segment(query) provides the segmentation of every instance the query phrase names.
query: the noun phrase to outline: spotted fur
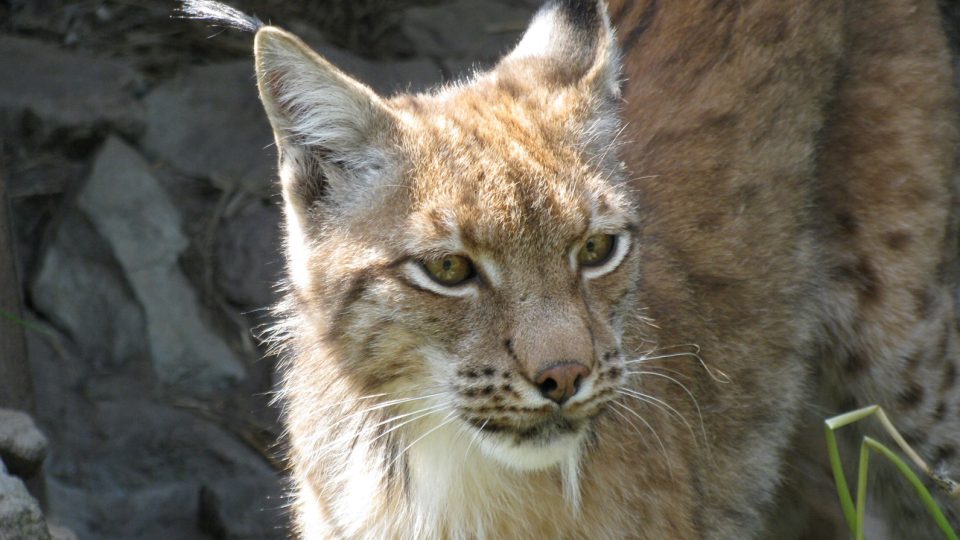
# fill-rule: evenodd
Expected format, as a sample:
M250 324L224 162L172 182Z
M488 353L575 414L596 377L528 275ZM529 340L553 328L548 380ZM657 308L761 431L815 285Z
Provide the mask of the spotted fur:
M822 418L855 407L879 402L922 454L940 468L957 468L960 422L955 159L956 97L949 53L934 0L744 0L556 1L543 8L518 46L491 70L429 93L383 98L339 71L290 34L269 25L257 31L256 58L260 93L276 134L285 206L289 284L276 339L285 356L282 396L290 442L297 528L305 538L782 538L846 534L822 491L828 477L820 431ZM914 497L881 465L871 503L881 505L898 537L935 534ZM571 361L588 370L573 397L559 406L536 381L546 368ZM453 254L468 256L477 275L457 288L436 284L425 272L422 261ZM598 272L577 266L576 251L592 233L616 235L617 259ZM957 523L957 503L943 500L948 515Z

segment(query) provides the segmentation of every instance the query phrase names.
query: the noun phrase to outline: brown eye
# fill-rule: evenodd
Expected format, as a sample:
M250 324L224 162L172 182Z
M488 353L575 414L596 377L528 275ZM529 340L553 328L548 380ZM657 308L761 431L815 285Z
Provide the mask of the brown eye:
M613 250L616 240L615 235L603 234L596 234L587 238L577 254L577 260L580 266L587 267L599 266L608 260Z
M471 261L466 257L458 255L448 255L443 257L423 262L423 266L432 279L438 283L445 286L455 286L461 284L471 278L475 275L475 270Z

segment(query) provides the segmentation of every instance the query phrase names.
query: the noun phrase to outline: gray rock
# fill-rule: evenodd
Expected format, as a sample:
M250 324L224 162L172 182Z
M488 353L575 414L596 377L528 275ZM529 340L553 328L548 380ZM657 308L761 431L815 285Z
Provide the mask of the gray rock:
M262 504L265 509L270 503L264 496L281 490L278 476L262 457L221 427L183 409L133 398L91 404L86 402L68 408L69 422L86 424L83 430L64 427L44 467L50 518L71 528L82 538L129 540L210 539L198 529L201 486L216 486L219 493L234 480L245 479L245 491L230 503L253 510ZM256 520L267 517L251 513L246 524L254 528ZM82 401L77 396L68 395L68 401ZM249 497L251 502L243 502L241 495Z
M189 484L159 483L155 486L132 489L117 488L92 490L85 487L49 480L47 484L47 496L50 515L69 525L79 538L105 540L209 540L208 536L197 529L196 519L197 496L195 487Z
M50 538L47 526L37 501L30 495L22 481L12 476L0 474L0 540L46 540Z
M287 537L285 528L289 518L284 508L288 505L278 484L267 485L260 479L230 478L213 485L204 485L200 491L199 523L202 530L219 540L281 540Z
M68 160L50 153L40 156L41 163L36 166L24 170L12 171L7 178L7 194L9 198L13 199L58 194L62 193L78 183L84 176L86 168L83 163Z
M274 186L276 157L271 129L258 99L253 61L240 61L188 69L176 78L157 87L146 97L147 129L142 142L145 152L192 176L209 178L218 188L229 191L239 190L265 197L277 190ZM441 71L432 61L421 59L390 63L368 61L327 45L319 45L318 50L332 62L382 93L388 94L400 89L421 90L440 80ZM312 37L317 34L305 29Z
M244 377L245 369L221 338L210 330L201 316L201 308L194 292L178 265L178 258L190 243L182 233L179 214L138 153L117 138L108 140L96 158L90 178L78 197L77 204L109 244L144 312L147 338L156 373L163 382L196 392L208 392L235 383Z
M0 115L17 118L28 112L39 118L45 130L52 131L61 128L92 128L109 126L127 134L137 134L143 128L143 107L136 101L134 93L142 83L139 74L123 62L93 56L78 52L68 52L43 42L0 34L0 104Z
M77 535L71 530L67 528L51 524L48 527L51 538L51 540L78 540Z
M225 219L220 229L216 245L217 267L217 283L230 301L246 308L260 308L272 304L278 297L274 288L283 271L283 262L280 252L281 247L280 228L281 219L280 211L274 204L254 201L232 216Z
M321 46L316 50L333 64L370 87L382 95L387 96L400 92L419 92L434 86L442 80L442 71L435 62L423 58L390 62L380 62L367 60L330 46Z
M31 296L35 307L74 340L86 357L94 359L97 366L122 366L133 360L149 358L144 314L128 281L121 271L110 246L100 235L85 216L75 209L68 209L41 257L37 273L31 285Z
M0 458L12 474L28 480L40 467L46 455L48 442L43 433L39 430L31 417L24 412L8 409L0 409Z
M399 92L420 92L433 86L442 81L442 72L436 62L423 58L395 61L374 61L366 59L328 44L313 28L301 23L293 22L289 28L311 46L317 52L340 69L364 83L380 94L386 96Z
M275 161L272 132L258 99L252 60L187 69L180 76L157 87L146 97L147 127L142 143L147 152L189 175L208 178L218 187L225 190L241 190L260 195L269 194L274 177Z
M474 0L456 0L435 6L410 8L406 13L403 28L404 33L420 54L447 61L453 60L471 62L476 61L487 64L494 62L518 42L534 11L531 7L520 2L503 3L487 2L478 2Z

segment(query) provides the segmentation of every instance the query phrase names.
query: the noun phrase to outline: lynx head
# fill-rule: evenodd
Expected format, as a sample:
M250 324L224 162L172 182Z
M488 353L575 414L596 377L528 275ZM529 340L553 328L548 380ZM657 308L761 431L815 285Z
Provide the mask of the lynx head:
M597 2L568 0L551 3L539 13L519 45L490 71L431 93L383 98L335 68L292 35L268 26L255 37L258 85L276 136L285 206L291 319L286 323L297 341L287 376L289 407L303 411L292 415L291 430L329 445L351 429L370 430L369 440L398 441L388 457L441 426L457 428L475 440L487 455L518 470L543 469L579 452L595 419L623 381L620 317L629 310L637 270L635 217L625 192L615 141L618 130L618 53L605 10Z

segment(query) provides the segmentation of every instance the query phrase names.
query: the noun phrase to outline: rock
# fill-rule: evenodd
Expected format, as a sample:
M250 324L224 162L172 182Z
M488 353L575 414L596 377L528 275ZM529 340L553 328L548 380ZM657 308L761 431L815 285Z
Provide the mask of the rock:
M285 529L288 518L284 509L287 502L279 488L279 484L265 485L263 481L258 479L231 478L211 486L204 485L200 490L198 519L201 530L220 540L265 540L272 539L281 540L286 537Z
M217 268L217 283L230 301L246 308L261 308L271 304L279 297L274 289L283 272L283 260L281 256L280 211L275 204L253 201L233 216L225 219L220 228L216 246Z
M136 100L135 93L143 83L138 73L121 61L102 58L79 52L69 52L43 42L0 34L0 80L4 81L0 88L0 116L6 116L11 125L20 124L15 120L29 113L41 121L39 128L48 133L63 129L98 129L110 127L133 136L143 129L143 108Z
M65 159L58 156L47 154L42 157L40 163L36 166L10 173L8 177L7 196L12 199L60 194L77 184L79 179L83 178L86 168L84 164L79 162Z
M383 96L387 96L400 92L419 92L430 88L442 80L442 72L436 63L425 59L415 59L390 62L380 62L367 60L331 46L318 46L317 51L333 64L370 87Z
M160 483L156 486L132 489L116 488L92 490L84 486L65 484L55 480L47 480L47 498L51 516L69 525L79 538L111 540L209 540L208 536L201 533L197 528L195 512L197 504L196 488L188 484Z
M447 61L493 63L518 42L535 9L520 2L503 3L479 2L472 0L457 0L430 7L417 7L406 10L403 32L420 54Z
M48 528L51 540L78 540L77 536L74 532L67 528L50 524Z
M48 442L45 436L40 431L30 416L22 412L9 409L0 409L0 457L10 473L28 480L41 466L46 455Z
M251 60L186 69L180 76L157 87L146 97L147 127L142 143L147 153L192 176L208 178L219 188L228 191L239 190L264 197L278 191L274 186L276 162L272 131L258 99L253 64ZM441 71L435 63L424 59L387 63L368 61L327 45L321 45L318 50L333 63L386 95L400 89L421 90L441 79ZM317 34L306 30L312 37Z
M162 382L188 390L203 393L219 389L239 381L245 374L244 368L221 338L209 329L201 316L201 308L194 292L178 265L178 258L190 243L182 233L179 215L146 163L137 152L118 139L110 138L96 158L91 175L78 197L77 204L111 248L144 312L147 339L155 371Z
M31 496L20 479L0 473L0 540L48 540L50 537L47 526L37 501Z
M201 486L214 486L218 494L230 490L231 482L245 479L244 492L236 488L231 504L253 510L268 507L263 495L280 491L280 479L263 457L216 424L180 408L135 398L90 403L75 395L67 395L66 400L76 403L67 408L69 416L64 422L81 425L83 429L60 426L60 439L56 439L44 468L50 517L71 528L82 538L129 540L210 539L198 527ZM249 527L256 528L255 521L266 516L251 512L246 521ZM242 497L248 497L252 500L245 504Z
M96 366L121 366L137 359L148 359L150 354L146 338L145 316L129 282L122 272L110 246L81 212L72 208L65 212L41 258L36 276L31 286L31 296L34 306L73 339L86 357L93 359Z
M242 190L258 195L270 194L273 181L276 157L271 129L258 99L252 59L236 62L187 69L180 76L157 87L146 98L147 126L142 145L149 154L192 176L209 178L218 188L225 190Z
M290 26L290 30L297 34L317 52L340 69L364 83L380 94L386 96L399 92L417 92L425 90L442 81L442 72L437 64L424 58L395 61L371 61L326 43L316 30L304 24L294 21Z

